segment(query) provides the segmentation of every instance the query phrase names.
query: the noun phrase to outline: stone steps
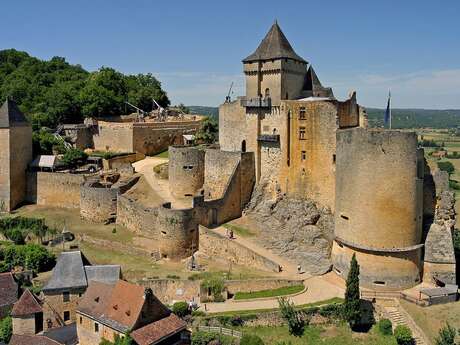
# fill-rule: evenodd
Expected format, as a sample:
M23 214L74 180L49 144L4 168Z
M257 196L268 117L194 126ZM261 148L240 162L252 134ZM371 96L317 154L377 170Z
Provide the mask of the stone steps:
M385 313L392 323L393 325L393 330L396 326L400 325L403 325L411 329L415 345L431 345L426 343L420 335L419 335L417 330L413 328L403 314L400 312L398 307L394 306L384 306L383 308L385 312Z

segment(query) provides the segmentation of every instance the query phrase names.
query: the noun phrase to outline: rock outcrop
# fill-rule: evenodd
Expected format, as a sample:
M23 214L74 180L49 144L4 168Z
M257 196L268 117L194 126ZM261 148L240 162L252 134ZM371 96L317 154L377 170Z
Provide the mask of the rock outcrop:
M330 254L334 232L334 220L330 209L318 207L314 202L307 200L297 200L278 193L274 199L263 198L263 183L256 188L246 210L245 215L260 229L259 241L266 248L287 259L294 264L298 264L307 272L314 275L320 275L331 269Z

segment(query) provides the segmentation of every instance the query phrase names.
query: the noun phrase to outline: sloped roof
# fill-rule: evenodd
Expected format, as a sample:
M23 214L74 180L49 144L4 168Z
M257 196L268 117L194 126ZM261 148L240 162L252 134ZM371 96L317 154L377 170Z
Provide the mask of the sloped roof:
M296 54L292 47L276 21L272 26L267 34L258 47L255 52L250 55L243 60L243 63L247 63L257 61L262 61L276 59L287 58L295 60L300 62L307 63L303 58Z
M304 87L304 90L313 90L316 88L321 88L323 87L316 73L311 65L310 65L307 71Z
M55 341L60 344L69 345L73 345L78 343L78 339L76 323L72 323L72 324L61 327L51 329L44 332L44 336Z
M13 334L11 339L9 345L61 345L61 343L55 341L45 336L39 335L27 336L29 335L19 335Z
M17 125L28 125L28 121L24 115L19 109L17 105L13 100L7 99L0 108L0 128L6 128Z
M56 265L53 270L51 279L48 282L43 289L43 291L60 289L79 288L86 287L87 283L81 251L74 251L72 252L62 252L58 257Z
M141 286L120 280L114 285L93 281L89 285L87 290L80 302L77 311L87 315L116 330L123 332L141 325L137 322L141 319L145 320L152 319L152 316L158 316L158 318L169 316L170 312L160 301L153 296L147 300L145 293L145 289ZM142 311L145 304L149 307L144 309L149 316L142 316Z
M55 167L57 161L57 157L54 155L38 155L30 164L31 167L40 167L38 168L44 167L51 168Z
M118 265L98 265L92 266L80 251L73 251L71 252L65 252L61 253L53 270L51 279L48 282L43 289L43 291L52 290L60 290L82 288L87 287L90 280L110 283L114 284L121 276L121 267Z
M184 321L174 314L171 314L167 317L151 323L145 326L134 331L130 334L137 344L142 345L150 345L155 344L162 340L179 332L185 329L187 325L185 321Z
M14 305L11 314L13 317L18 316L30 315L37 313L42 312L42 307L40 303L36 297L27 289L26 289L18 301Z
M0 306L8 306L12 305L17 302L18 298L17 299L18 293L18 286L14 279L13 274L9 272L5 273L0 273Z
M121 267L118 265L95 265L93 266L84 266L86 277L88 285L90 281L96 281L111 284L115 284L121 277Z

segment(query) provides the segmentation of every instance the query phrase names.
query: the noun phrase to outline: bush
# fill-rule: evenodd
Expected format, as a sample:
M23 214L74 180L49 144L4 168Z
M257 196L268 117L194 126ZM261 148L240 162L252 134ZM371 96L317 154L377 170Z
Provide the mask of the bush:
M319 315L323 316L324 317L338 319L342 319L343 317L343 306L342 304L338 304L332 303L334 304L329 304L321 307L318 311Z
M55 265L55 256L42 246L35 244L28 244L26 245L7 245L3 251L4 261L10 270L16 266L19 266L31 270L35 273L37 273L50 270Z
M437 163L438 167L440 170L448 172L449 175L453 173L455 171L455 167L454 166L451 162L447 161L442 161L444 162L439 162Z
M201 283L201 287L205 289L210 291L213 297L214 302L223 302L224 300L222 293L224 289L224 283L223 279L219 278L209 278L211 279L206 279Z
M70 167L77 167L77 166L85 163L88 156L84 151L78 149L72 148L66 151L62 157L62 162L66 165Z
M399 345L412 345L413 343L413 339L411 330L406 326L402 325L398 325L395 329L394 334L396 340L398 344Z
M11 317L7 317L2 320L0 320L0 341L5 343L8 344L12 335L12 321Z
M174 303L172 309L173 313L180 317L183 317L189 314L190 313L189 310L187 302L181 301L179 302Z
M167 275L167 278L170 279L178 280L181 278L179 276L175 275Z
M241 339L240 341L240 345L264 345L264 343L262 339L259 336L255 335L248 334L244 334Z
M451 327L449 323L446 324L446 325L439 330L439 334L435 341L435 345L453 345L457 344L455 342L456 332L455 328Z
M200 310L196 310L192 311L191 315L194 317L202 317L206 316L206 313Z
M298 336L302 336L304 331L305 323L301 316L300 312L295 309L294 304L287 299L282 297L278 299L280 311L281 314L288 324L289 332L292 335Z
M219 334L210 332L197 331L192 333L191 344L192 345L208 345L208 343L212 341L220 338Z
M392 324L390 320L388 319L381 319L378 323L378 328L379 332L383 335L392 335L393 333L392 328Z

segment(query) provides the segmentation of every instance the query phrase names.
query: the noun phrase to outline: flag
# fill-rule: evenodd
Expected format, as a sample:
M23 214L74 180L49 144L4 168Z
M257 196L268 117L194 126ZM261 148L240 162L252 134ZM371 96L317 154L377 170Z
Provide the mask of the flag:
M384 123L385 125L389 125L390 129L391 127L391 94L390 90L388 96L387 107L385 112Z

